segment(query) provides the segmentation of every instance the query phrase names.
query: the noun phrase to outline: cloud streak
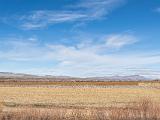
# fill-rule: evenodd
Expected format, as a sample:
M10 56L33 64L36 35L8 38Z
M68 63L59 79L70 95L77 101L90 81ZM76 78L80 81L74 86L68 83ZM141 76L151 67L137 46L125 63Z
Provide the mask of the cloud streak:
M60 23L67 22L71 22L84 20L87 16L85 14L79 13L75 13L71 11L54 11L44 10L40 10L38 11L34 11L29 14L30 15L25 15L20 18L20 19L22 22L22 23L21 27L25 29L33 29L47 27L48 25Z
M19 15L15 16L15 22L20 25L21 28L24 29L30 30L44 28L49 26L52 25L60 23L79 22L87 22L104 18L113 10L123 4L125 0L84 0L77 0L77 2L73 5L69 5L64 7L64 9L58 11L56 10L39 10L31 11L27 14Z
M107 47L112 48L119 48L123 47L127 45L134 44L136 41L137 43L137 38L131 35L123 34L114 34L116 35L111 35L107 37L106 44Z
M130 45L134 43L133 41L137 40L134 36L126 34L114 34L110 35L106 35L107 37L101 41L103 42L93 44L89 44L85 47L83 41L74 45L66 46L68 45L46 43L42 45L34 38L14 39L16 40L10 39L7 43L4 41L0 44L6 48L11 48L4 51L0 48L0 60L4 59L8 61L23 62L31 61L40 62L44 62L45 66L42 65L40 68L32 68L23 70L19 68L22 71L33 73L59 75L78 76L82 77L93 76L105 76L109 74L115 75L119 74L124 75L140 73L147 75L150 71L130 71L126 68L130 67L131 68L138 67L143 68L147 66L151 66L160 63L160 55L156 52L150 52L146 53L142 52L136 53L138 52L132 53L119 53L115 52L108 54L101 54L112 49L118 49L118 51L127 45ZM113 44L109 47L106 43L114 38L115 39ZM48 62L57 63L50 67L48 66ZM122 42L124 40L122 45L119 45L119 41ZM101 37L98 39L102 39ZM117 45L115 45L117 41Z

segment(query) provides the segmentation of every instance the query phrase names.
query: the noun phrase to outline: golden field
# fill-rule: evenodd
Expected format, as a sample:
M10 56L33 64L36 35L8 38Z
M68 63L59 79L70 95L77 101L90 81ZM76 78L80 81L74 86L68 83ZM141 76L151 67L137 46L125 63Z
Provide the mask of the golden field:
M151 82L153 83L145 82L109 82L48 82L33 82L29 81L23 82L15 82L0 82L0 120L147 120L160 120L160 90L157 86L160 84L157 82ZM151 84L157 85L156 87Z
M4 104L6 106L21 106L25 105L40 106L63 106L67 107L74 106L78 106L83 107L81 106L88 107L107 107L115 104L118 105L123 105L124 103L135 102L135 101L145 97L146 98L152 98L152 100L154 100L158 102L160 101L160 89L134 86L130 86L124 87L126 86L120 87L91 87L73 87L67 86L63 87L43 86L36 87L32 86L28 87L24 86L18 87L17 86L11 87L6 87L8 86L2 87L1 85L0 90L0 102Z

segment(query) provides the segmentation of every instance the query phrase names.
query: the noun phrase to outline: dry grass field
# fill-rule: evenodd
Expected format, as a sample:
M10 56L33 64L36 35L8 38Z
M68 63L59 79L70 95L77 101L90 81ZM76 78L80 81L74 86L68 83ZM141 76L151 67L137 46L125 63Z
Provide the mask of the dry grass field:
M113 118L108 120L125 120L123 117L129 114L137 114L139 110L143 108L142 114L144 112L144 108L147 109L146 106L133 108L138 105L142 99L148 100L149 99L153 101L157 107L160 103L160 89L156 87L144 86L144 84L149 84L146 82L142 83L136 82L67 82L50 82L52 83L46 82L33 82L33 85L29 82L15 82L12 85L11 82L0 83L0 109L2 117L6 118L2 120L11 120L6 117L7 115L11 117L15 120L61 120L60 117L67 120L89 120L89 118L97 118L94 120L107 120L106 116L110 113L110 117L116 117L112 115L115 115L125 113L125 115L121 116L123 119ZM27 118L21 119L20 118L22 114L26 117L31 116L34 117L31 119ZM160 114L159 108L153 108L157 111L155 115ZM71 114L70 117L67 119L68 110ZM44 119L39 119L43 116L48 116ZM149 104L146 102L141 102L142 106L144 103ZM131 104L132 108L128 108ZM56 115L53 117L53 113ZM100 119L101 116L104 119ZM74 119L68 119L72 117ZM151 103L150 106L153 107ZM54 118L56 116L59 118ZM74 118L77 116L79 118ZM38 114L39 118L37 118ZM50 119L48 117L52 117Z
M131 86L101 86L85 86L87 87L81 86L54 86L44 85L42 86L1 86L0 89L0 102L2 102L7 106L21 106L25 105L42 106L70 106L80 106L80 107L84 106L90 107L88 106L95 107L105 107L116 104L121 105L125 104L123 103L133 102L142 98L147 97L151 98L156 101L160 101L160 89L147 87Z
M132 100L136 100L140 98L146 97L150 97L156 101L160 101L160 90L155 89L147 90L149 89L133 88L53 88L33 87L28 87L30 88L24 87L0 87L0 100L3 101L6 106L24 105L45 106L87 106L104 107L115 104L115 103L120 105L127 102L135 102Z
M13 86L22 86L26 85L33 86L37 85L36 86L40 85L41 86L47 85L51 86L49 85L65 86L85 86L89 85L93 86L93 85L97 86L101 86L116 85L120 86L123 85L137 85L141 82L135 81L106 81L108 82L100 81L36 81L38 80L34 81L30 81L28 80L21 82L23 81L18 81L10 79L8 81L4 79L5 80L0 80L0 86L6 86L4 85Z
M131 104L127 104L122 107L124 108L119 108L115 107L102 109L96 108L84 108L86 109L78 108L53 108L37 108L27 108L21 109L17 108L17 109L13 111L1 112L0 116L0 120L159 120L160 118L160 104L158 104L154 102L149 100L150 99L146 99L141 101L140 101L137 103Z

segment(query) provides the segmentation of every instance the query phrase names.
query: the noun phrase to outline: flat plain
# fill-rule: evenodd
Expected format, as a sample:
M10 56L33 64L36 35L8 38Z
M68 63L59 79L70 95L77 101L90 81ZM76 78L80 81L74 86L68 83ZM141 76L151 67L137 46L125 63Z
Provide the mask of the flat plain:
M0 81L0 120L154 120L160 120L160 85L159 81L154 81L150 82L146 81L106 81L108 82L100 81L45 81L16 81L9 80L7 81Z
M158 88L147 86L141 86L145 83L143 83L140 87L138 82L50 82L52 83L46 82L37 82L37 85L33 82L14 82L14 84L8 83L2 83L1 81L0 88L0 101L4 106L9 107L25 106L44 107L96 107L100 107L119 106L123 105L127 103L133 103L143 98L149 98L159 103L160 99L160 89Z

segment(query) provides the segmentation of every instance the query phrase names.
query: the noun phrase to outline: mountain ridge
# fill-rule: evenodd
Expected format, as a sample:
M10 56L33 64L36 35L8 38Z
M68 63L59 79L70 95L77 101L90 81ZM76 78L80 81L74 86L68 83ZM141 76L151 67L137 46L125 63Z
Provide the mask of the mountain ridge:
M17 79L15 78L28 79L53 79L54 82L54 79L59 80L63 80L63 81L65 80L70 81L68 80L75 81L73 80L78 81L133 81L148 80L146 77L139 75L135 75L119 76L121 75L112 76L96 77L89 77L83 78L79 77L63 76L57 76L47 75L43 76L37 75L28 74L20 73L4 72L0 72L0 78L10 78Z

